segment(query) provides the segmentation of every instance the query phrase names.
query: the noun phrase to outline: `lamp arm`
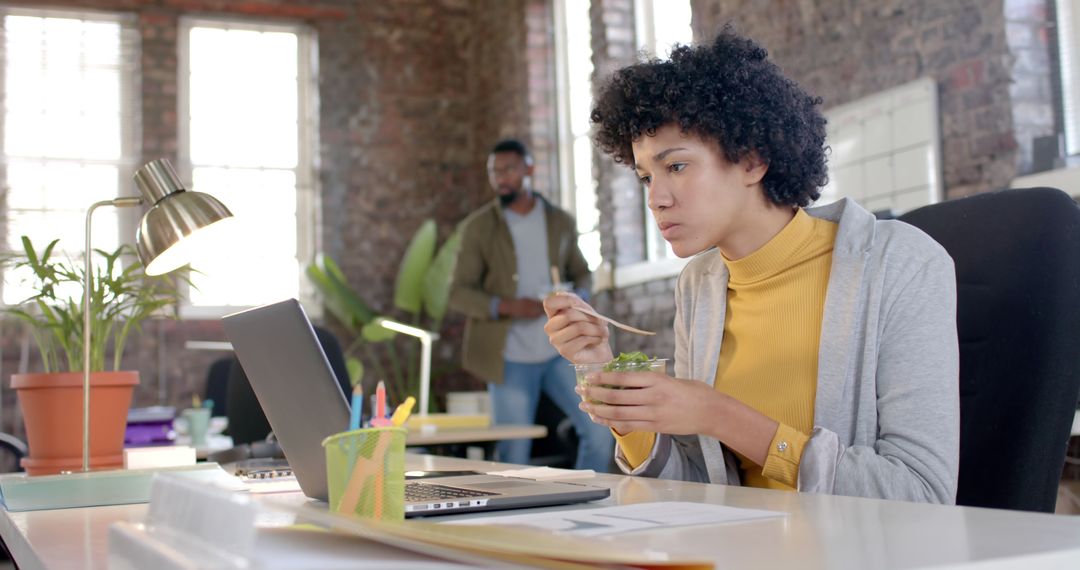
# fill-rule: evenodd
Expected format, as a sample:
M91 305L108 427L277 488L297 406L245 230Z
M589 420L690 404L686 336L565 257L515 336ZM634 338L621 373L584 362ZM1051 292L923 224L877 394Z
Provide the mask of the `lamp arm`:
M422 347L421 364L420 393L420 397L421 407L419 413L419 417L426 417L428 412L428 406L430 394L430 380L431 358L432 343L433 339L431 335L424 335L420 337Z
M87 209L85 229L84 272L83 319L83 430L82 467L83 472L89 471L89 461L90 423L89 418L90 406L91 348L91 318L90 305L93 275L91 265L92 252L91 245L91 236L92 214L99 207L105 206L122 207L133 207L144 203L141 197L120 197L115 199L96 202Z
M420 398L418 415L426 418L428 411L428 405L430 394L430 376L432 343L439 338L439 334L385 318L379 316L374 322L384 328L418 338L421 343L422 350L421 357Z

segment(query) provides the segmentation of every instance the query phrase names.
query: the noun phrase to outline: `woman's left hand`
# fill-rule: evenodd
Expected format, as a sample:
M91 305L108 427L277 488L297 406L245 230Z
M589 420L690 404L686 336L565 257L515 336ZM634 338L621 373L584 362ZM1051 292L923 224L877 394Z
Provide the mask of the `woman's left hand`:
M723 396L710 386L699 381L673 378L657 372L644 371L640 372L601 372L587 379L589 386L577 386L576 391L584 400L578 407L591 415L594 422L614 429L617 433L624 434L634 431L640 431L680 435L709 433L716 422L713 414L717 400Z

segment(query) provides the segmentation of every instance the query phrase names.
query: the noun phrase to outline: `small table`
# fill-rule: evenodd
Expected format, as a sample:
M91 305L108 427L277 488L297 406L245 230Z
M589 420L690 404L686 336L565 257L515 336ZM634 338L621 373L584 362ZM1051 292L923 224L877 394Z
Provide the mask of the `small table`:
M470 443L481 443L486 457L491 457L494 445L497 441L515 439L534 439L546 437L548 430L544 425L494 425L484 428L473 428L441 429L432 433L410 432L407 436L406 445L432 447L448 451L448 454L455 454L462 445Z

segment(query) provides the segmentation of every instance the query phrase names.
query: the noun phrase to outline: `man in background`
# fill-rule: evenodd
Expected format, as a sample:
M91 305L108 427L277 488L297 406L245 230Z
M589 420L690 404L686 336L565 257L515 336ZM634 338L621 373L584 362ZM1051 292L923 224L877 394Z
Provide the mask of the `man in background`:
M551 345L543 328L546 320L542 302L544 296L561 285L556 279L572 282L573 291L588 299L590 280L589 268L577 244L576 224L572 216L532 191L531 182L534 167L531 155L523 142L509 139L495 144L487 160L487 173L496 199L472 213L462 224L462 239L450 297L450 306L468 316L464 341L463 368L488 382L494 425L534 423L541 390L571 419L580 440L575 468L607 471L613 452L613 438L608 429L593 423L577 406L580 400L574 391L576 380L574 369ZM496 448L498 461L520 464L529 463L531 439L499 441Z

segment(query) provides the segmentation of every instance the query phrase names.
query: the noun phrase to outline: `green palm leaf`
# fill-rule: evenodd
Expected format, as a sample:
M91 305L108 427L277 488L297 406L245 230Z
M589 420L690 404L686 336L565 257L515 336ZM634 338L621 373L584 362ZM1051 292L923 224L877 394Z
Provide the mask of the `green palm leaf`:
M306 273L323 296L324 304L333 315L343 324L358 333L363 326L374 318L375 313L355 292L348 284L342 272L333 259L325 255L319 255L315 262L306 268Z
M435 222L429 218L422 224L413 237L400 264L395 287L394 302L395 306L417 317L421 311L424 283L424 277L434 257L437 234Z
M381 326L379 322L383 317L379 317L364 325L361 334L363 339L368 342L378 343L387 341L395 337L399 333Z
M423 299L424 309L434 322L433 330L437 330L447 310L450 288L461 239L459 231L455 230L439 250L424 277Z

